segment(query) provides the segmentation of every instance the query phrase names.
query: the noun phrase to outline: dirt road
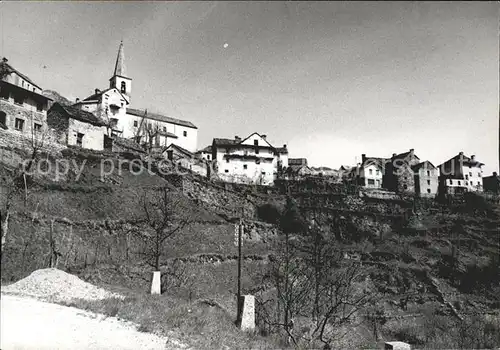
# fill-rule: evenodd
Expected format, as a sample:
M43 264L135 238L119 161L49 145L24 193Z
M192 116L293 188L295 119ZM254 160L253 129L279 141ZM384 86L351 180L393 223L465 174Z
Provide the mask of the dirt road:
M98 315L74 308L39 301L34 299L2 294L1 299L1 332L0 337L2 350L15 349L131 349L175 349L180 348L182 344L171 343L167 346L167 340L152 334L138 332L132 324L120 321L115 318L106 318L102 315Z

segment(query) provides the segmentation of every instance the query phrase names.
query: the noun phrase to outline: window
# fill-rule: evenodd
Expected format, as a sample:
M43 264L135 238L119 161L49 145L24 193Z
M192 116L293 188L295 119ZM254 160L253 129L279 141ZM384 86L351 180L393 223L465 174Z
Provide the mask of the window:
M404 190L407 190L408 188L408 186L406 184L403 186Z
M16 118L15 121L15 129L19 131L23 131L24 127L24 120L22 119Z
M263 175L267 174L263 171L263 172L260 173Z
M148 123L148 130L151 130L152 128L152 124L150 123Z
M465 177L466 181L467 179L468 181L469 175L466 174Z
M427 193L431 193L431 190L429 189L427 189Z
M373 171L372 169L369 169L369 174L372 175Z
M43 103L41 102L39 103L37 103L37 107L36 107L39 112L43 111Z
M256 154L260 154L258 153L260 152L258 148L256 148L255 151Z
M42 124L36 123L34 123L34 131L37 132L41 132Z
M126 83L122 81L121 84L121 93L125 94L126 92Z
M83 143L83 140L84 134L80 133L77 133L77 137L76 142L77 146L82 147Z
M136 119L133 123L133 126L136 127L138 126L138 122Z
M225 173L228 173L230 171L227 169L225 169Z
M481 177L481 172L478 172L478 177Z
M453 183L452 179L450 179L449 182L450 185L454 184Z
M7 100L9 99L9 91L6 90L8 89L2 88L0 90L0 97Z
M14 97L14 101L17 105L18 104L22 105L24 102L24 96L23 96L19 94L15 94Z
M258 158L256 161L256 164L260 164L260 160Z
M229 159L227 157L226 159L226 163L229 163Z
M167 132L167 128L165 127L163 127L163 131L166 132Z
M257 146L258 146L258 140L254 140L254 145Z
M373 179L367 179L367 184L370 185L374 185L375 184L375 180Z
M458 185L461 186L461 181L458 181Z
M479 187L481 185L479 181L478 180L477 184Z
M245 163L243 166L243 169L247 169L247 165Z
M187 131L183 131L183 136L186 137L187 137Z
M376 171L376 175L379 175L379 170L377 169Z
M469 171L469 175L472 177L473 176L471 171L470 173Z
M465 185L468 186L468 181L465 181ZM472 183L472 182L471 181L471 183Z
M430 176L430 171L427 171L427 176Z
M430 185L431 184L430 180L427 180L427 185Z
M207 155L207 160L210 160L210 155Z
M173 150L168 150L167 152L167 156L168 160L173 160Z
M6 113L1 111L0 112L0 124L6 125L7 124L6 121Z

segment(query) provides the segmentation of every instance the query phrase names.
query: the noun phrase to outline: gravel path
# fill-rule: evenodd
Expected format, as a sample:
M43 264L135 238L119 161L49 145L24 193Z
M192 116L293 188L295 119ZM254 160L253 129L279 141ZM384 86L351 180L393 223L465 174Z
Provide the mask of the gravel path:
M69 349L74 350L85 349L131 349L175 349L184 348L182 344L174 342L168 343L167 339L159 337L153 334L138 332L133 324L91 313L79 309L49 303L29 298L1 294L1 327L0 346L1 350L16 349Z

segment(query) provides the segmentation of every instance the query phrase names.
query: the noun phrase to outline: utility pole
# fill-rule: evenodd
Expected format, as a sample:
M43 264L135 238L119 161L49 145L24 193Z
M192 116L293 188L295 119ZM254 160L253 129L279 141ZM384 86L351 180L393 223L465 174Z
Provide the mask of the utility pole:
M241 264L242 256L241 252L242 248L242 238L243 224L244 208L242 205L241 210L241 214L239 222L238 233L238 255L237 278L237 323L239 327L241 320L242 307L241 298Z

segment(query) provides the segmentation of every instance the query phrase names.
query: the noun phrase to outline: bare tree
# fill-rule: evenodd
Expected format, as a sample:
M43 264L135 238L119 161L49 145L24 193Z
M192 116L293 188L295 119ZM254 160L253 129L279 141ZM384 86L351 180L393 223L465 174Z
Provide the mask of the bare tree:
M143 256L147 264L159 271L162 260L165 256L165 246L166 242L188 225L190 224L192 219L186 206L182 204L180 197L174 197L173 193L166 188L158 190L145 191L140 200L143 213L143 220L137 229L133 231L138 238L144 243L144 250L138 254Z

